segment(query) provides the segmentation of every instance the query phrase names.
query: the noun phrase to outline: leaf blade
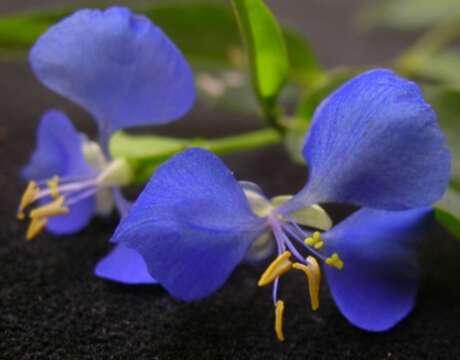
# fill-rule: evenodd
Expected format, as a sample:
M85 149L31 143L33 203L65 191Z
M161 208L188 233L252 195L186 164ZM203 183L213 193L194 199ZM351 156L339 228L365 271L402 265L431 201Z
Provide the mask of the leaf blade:
M233 7L237 18L241 33L245 43L248 54L254 86L261 105L266 117L270 119L276 116L276 102L279 95L288 78L289 68L289 63L287 50L281 30L275 18L262 0L232 0Z

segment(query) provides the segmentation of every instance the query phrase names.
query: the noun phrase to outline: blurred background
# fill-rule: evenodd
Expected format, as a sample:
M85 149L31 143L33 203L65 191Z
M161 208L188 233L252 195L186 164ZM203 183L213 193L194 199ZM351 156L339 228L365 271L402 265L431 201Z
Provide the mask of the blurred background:
M381 28L377 30L363 27L357 17L357 12L372 3L383 2L378 0L348 0L344 1L336 0L268 0L267 3L281 22L300 31L310 40L321 62L327 66L350 65L360 65L372 63L380 63L392 58L415 38L417 32L413 33ZM46 8L50 6L59 7L67 4L75 6L80 3L84 5L91 5L91 1L35 0L1 0L0 5L0 13L7 14L20 10L37 10ZM225 1L215 0L178 1L184 3L225 3ZM164 4L168 1L160 0L149 0L150 4ZM120 2L108 1L98 1L97 4L120 4ZM417 0L412 0L412 4L417 4ZM431 0L420 0L425 3ZM136 1L136 5L142 2Z

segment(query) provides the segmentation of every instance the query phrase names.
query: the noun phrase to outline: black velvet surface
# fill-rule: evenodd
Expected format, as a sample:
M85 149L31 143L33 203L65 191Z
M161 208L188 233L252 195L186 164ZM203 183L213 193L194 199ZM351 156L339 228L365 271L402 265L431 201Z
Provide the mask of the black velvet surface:
M104 281L93 276L94 264L110 250L108 240L117 222L116 217L95 220L83 231L73 236L60 238L45 233L30 243L24 239L26 225L15 220L15 209L24 186L17 175L34 146L35 127L41 114L50 107L60 108L69 114L79 129L93 135L95 129L86 113L46 90L34 79L26 64L0 62L0 359L316 359L460 359L460 289L460 244L439 228L433 228L421 251L422 274L417 305L411 315L394 329L382 334L367 333L350 326L337 310L324 283L322 287L320 310L315 313L310 312L304 276L289 273L282 282L281 293L286 303L285 322L286 343L277 343L273 331L274 316L270 288L259 289L256 283L265 266L254 267L240 266L220 291L204 301L188 304L175 301L159 286L124 286ZM276 11L309 34L322 59L331 64L383 61L395 53L395 48L388 45L393 40L381 34L358 39L345 30L344 20L352 11L345 2L317 1L300 1L269 1ZM305 169L291 163L281 146L273 146L268 149L230 156L224 159L238 178L258 182L270 196L299 190L305 179ZM253 119L224 113L199 106L180 124L154 129L156 133L187 136L219 136L261 126ZM42 5L45 1L5 1L0 4L1 11L7 11L16 6ZM342 214L336 211L336 219Z

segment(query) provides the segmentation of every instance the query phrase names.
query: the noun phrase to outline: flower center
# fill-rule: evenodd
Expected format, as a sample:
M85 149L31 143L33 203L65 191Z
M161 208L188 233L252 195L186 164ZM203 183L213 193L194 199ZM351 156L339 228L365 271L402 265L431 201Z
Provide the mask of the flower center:
M342 270L345 265L338 254L334 253L327 255L324 248L325 242L318 230L312 234L305 232L291 217L281 216L275 211L267 217L268 225L273 233L276 243L278 256L268 267L259 279L258 286L264 286L273 283L273 301L275 308L275 332L279 341L284 341L283 325L284 307L284 302L278 298L278 290L280 278L292 269L302 271L306 276L309 291L311 306L314 311L319 308L319 295L321 275L321 271L319 261L338 270ZM301 254L306 252L306 256Z
M91 173L78 176L61 177L55 176L50 179L41 181L30 181L23 194L18 208L17 217L20 221L26 218L25 210L35 203L39 206L30 211L28 215L31 221L27 231L26 238L30 240L37 236L46 226L50 217L60 216L68 214L71 210L72 206L96 194L100 191L124 184L127 181L126 176L128 164L122 159L116 159L106 165L101 171L95 170Z

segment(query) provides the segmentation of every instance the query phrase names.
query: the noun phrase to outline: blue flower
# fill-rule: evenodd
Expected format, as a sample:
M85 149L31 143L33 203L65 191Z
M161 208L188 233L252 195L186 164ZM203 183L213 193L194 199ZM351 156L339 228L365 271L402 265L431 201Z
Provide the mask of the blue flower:
M373 70L351 80L326 99L316 112L303 152L309 166L310 176L304 188L295 196L280 196L269 200L256 184L244 182L238 183L220 159L206 150L190 149L177 155L159 167L145 189L116 230L113 240L137 251L144 259L149 272L175 298L188 301L201 299L220 288L235 267L244 259L259 260L268 256L274 247L278 255L260 278L259 286L273 284L273 300L276 315L275 328L278 339L284 340L283 327L284 302L278 298L278 284L282 275L293 269L303 272L307 277L312 310L319 308L319 290L322 266L340 311L353 324L369 331L382 331L392 327L412 310L417 287L416 246L431 211L428 207L444 193L450 176L450 154L430 106L425 103L417 87L387 70ZM350 203L363 207L331 230L332 223L326 212L319 206L320 202Z
M33 219L26 238L31 239L39 232L41 227L46 226L52 232L56 234L68 234L76 232L87 225L96 210L96 194L99 187L96 183L99 172L86 161L83 150L84 140L64 113L52 109L43 116L39 125L37 135L37 148L33 153L29 162L22 170L22 176L26 179L32 180L23 196L18 215L23 218L25 207L36 201L43 206L31 211L30 215ZM46 216L42 215L40 210L45 207ZM52 209L48 210L50 205L54 205Z
M129 165L122 159L111 159L108 146L111 134L119 129L135 126L166 123L179 118L192 107L195 97L195 89L191 69L180 52L161 30L145 17L133 14L127 8L113 7L103 11L86 9L78 11L53 26L37 40L30 53L30 64L37 78L47 87L81 106L94 116L99 130L99 142L93 142L77 132L67 117L60 111L49 111L43 117L38 129L37 146L22 174L24 178L31 180L22 198L18 213L19 218L25 218L25 209L36 202L41 206L30 212L31 222L27 236L30 240L46 227L52 232L58 234L71 234L83 228L95 213L107 214L111 212L114 202L123 217L130 204L122 197L119 187L129 183L131 175ZM114 253L119 255L122 248Z

